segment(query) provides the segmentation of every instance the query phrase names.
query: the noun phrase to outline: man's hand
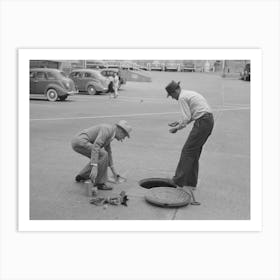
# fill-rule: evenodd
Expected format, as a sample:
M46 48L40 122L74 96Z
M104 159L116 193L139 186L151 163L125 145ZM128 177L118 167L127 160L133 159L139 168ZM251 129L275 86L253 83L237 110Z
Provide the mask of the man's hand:
M117 181L119 179L119 175L116 171L114 167L114 166L109 167L111 168L112 173L114 177L114 180Z
M177 121L167 124L171 127L175 127L180 123Z
M170 131L168 132L172 133L176 133L178 130L178 128L174 127L168 130Z
M93 165L92 168L90 175L90 178L93 183L94 183L97 176L97 166L95 165Z

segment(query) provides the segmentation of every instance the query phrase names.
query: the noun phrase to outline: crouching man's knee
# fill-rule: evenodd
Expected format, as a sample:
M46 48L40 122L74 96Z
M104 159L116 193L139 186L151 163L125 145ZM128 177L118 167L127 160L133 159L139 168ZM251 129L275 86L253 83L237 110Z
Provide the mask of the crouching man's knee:
M74 151L78 152L79 143L79 139L77 139L76 137L72 139L71 142L71 146Z
M108 163L108 152L104 150L101 150L99 153L99 162L103 162L106 163L104 162Z

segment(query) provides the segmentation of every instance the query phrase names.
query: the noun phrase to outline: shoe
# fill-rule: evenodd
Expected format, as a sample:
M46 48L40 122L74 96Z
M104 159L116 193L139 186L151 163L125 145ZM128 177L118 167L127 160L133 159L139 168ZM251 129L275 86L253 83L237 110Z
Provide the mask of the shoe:
M177 187L175 188L182 188L183 186L182 185L178 185L178 184L174 182L173 178L171 179L170 180L170 184L174 185L175 186Z
M112 187L107 185L103 183L104 184L95 184L95 185L98 189L99 190L111 190L114 188Z
M195 196L193 192L194 191L196 190L196 187L190 186L183 186L182 190L189 194L191 197L191 205L197 205L195 206L201 205L201 203L197 201L196 200Z
M82 175L78 175L75 177L75 181L78 182L83 182L87 180L87 179L81 176Z

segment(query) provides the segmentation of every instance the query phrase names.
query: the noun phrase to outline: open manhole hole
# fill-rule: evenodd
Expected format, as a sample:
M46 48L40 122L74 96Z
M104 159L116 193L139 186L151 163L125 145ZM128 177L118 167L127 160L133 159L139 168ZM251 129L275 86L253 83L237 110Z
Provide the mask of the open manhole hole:
M147 178L139 181L139 185L144 188L148 189L161 187L165 187L176 188L177 186L173 183L171 179L165 178Z

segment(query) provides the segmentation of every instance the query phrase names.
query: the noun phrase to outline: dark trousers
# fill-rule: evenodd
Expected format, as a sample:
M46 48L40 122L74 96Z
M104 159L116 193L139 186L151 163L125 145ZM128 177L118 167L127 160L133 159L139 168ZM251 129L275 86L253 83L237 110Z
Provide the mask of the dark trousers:
M198 179L199 161L203 146L207 140L211 133L214 125L214 121L212 113L207 113L195 121L192 129L182 149L180 158L173 180L177 185L182 186L189 186L196 187Z
M112 80L109 84L107 93L113 93L114 91L114 86Z

